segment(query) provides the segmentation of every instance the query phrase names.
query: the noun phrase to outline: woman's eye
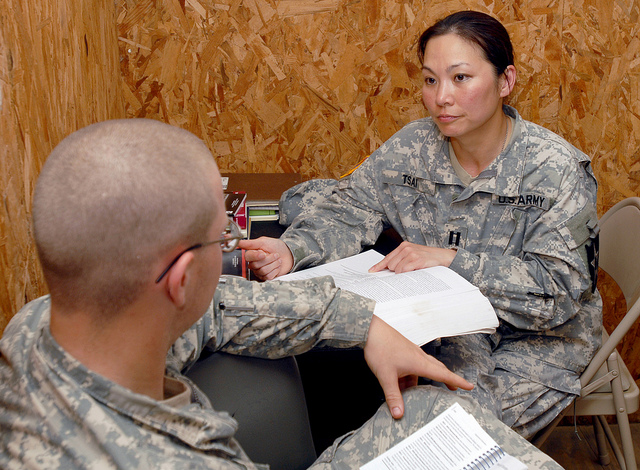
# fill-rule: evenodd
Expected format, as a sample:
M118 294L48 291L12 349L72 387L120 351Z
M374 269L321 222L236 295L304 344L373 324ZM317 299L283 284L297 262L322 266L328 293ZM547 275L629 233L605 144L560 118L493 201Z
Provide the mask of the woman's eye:
M430 85L434 84L435 83L435 79L431 77L425 77L425 84Z
M464 81L467 77L466 75L462 74L456 74L454 78L455 81Z

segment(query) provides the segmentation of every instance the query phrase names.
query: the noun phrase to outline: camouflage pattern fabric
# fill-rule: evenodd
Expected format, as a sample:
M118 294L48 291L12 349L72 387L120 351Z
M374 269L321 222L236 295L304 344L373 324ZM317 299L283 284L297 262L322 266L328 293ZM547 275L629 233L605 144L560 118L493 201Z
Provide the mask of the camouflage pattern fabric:
M238 423L225 412L213 410L207 396L180 374L198 358L204 347L231 353L273 358L306 351L312 347L357 347L365 343L375 302L335 288L330 278L288 283L259 283L229 277L222 278L210 310L175 343L167 358L167 374L189 384L192 394L192 404L177 408L130 391L89 370L62 349L49 333L50 300L48 296L32 301L13 317L0 342L0 469L40 468L45 469L140 469L261 468L251 462L233 437Z
M48 330L50 303L48 296L38 299L25 306L11 321L0 344L0 469L38 468L91 469L268 469L266 465L252 463L234 438L238 423L226 412L214 410L204 393L178 372L197 357L203 346L226 351L260 353L265 357L283 356L292 348L302 350L311 344L341 346L363 345L372 311L371 302L334 289L328 279L290 284L283 290L278 282L260 284L227 277L216 293L216 305L177 342L167 359L167 374L176 378L191 388L191 404L177 408L130 391L87 369L58 346ZM506 451L534 468L549 469L560 468L548 457L472 402L439 388L424 386L405 392L406 416L399 422L390 417L386 404L360 429L337 440L312 467L319 469L357 468L421 427L455 401L459 401ZM280 294L285 298L277 306L264 304ZM271 340L283 342L283 346L272 350Z
M311 179L303 182L289 189L282 194L279 203L279 223L286 226L290 225L296 217L303 213L312 211L317 204L331 195L338 180L330 179Z
M467 186L460 181L450 161L448 140L430 118L420 119L404 127L377 150L352 174L338 181L330 197L307 196L305 204L282 206L301 213L282 236L294 255L294 270L350 256L373 244L384 229L392 226L404 240L423 245L456 249L457 253L450 267L479 288L489 298L500 319L500 327L494 335L479 339L491 360L489 374L496 368L569 395L579 394L579 375L600 345L602 333L601 298L595 287L597 268L597 242L596 181L587 156L552 132L522 119L515 109L505 105L504 112L517 120L511 141L495 161ZM458 358L472 358L477 352L475 343L470 349L450 350L454 357L448 363L474 384L474 376ZM547 409L547 405L528 409L519 420L530 420ZM488 396L480 396L478 386L474 396L488 407L493 407ZM547 419L524 430L527 436ZM307 207L315 199L314 208Z
M419 429L448 408L455 402L460 403L465 410L472 414L479 423L504 451L526 464L529 469L541 469L548 470L563 469L553 459L540 451L522 437L512 431L492 414L469 399L440 388L421 386L407 390L403 394L405 405L405 416L400 420L393 420L386 405L382 405L374 416L359 429L337 439L331 447L325 450L311 468L315 470L353 470L370 461Z
M548 376L552 371L558 375L555 383L563 383L566 372L554 368L549 371L544 370L546 365L542 363L533 364L530 370L531 378L519 375L504 369L496 364L496 360L491 351L491 343L489 335L468 335L459 337L443 338L434 345L425 346L425 351L437 357L449 368L464 376L476 386L469 392L460 390L456 393L469 396L521 435L528 438L547 425L566 407L575 399L574 394L548 386L540 382L537 377Z

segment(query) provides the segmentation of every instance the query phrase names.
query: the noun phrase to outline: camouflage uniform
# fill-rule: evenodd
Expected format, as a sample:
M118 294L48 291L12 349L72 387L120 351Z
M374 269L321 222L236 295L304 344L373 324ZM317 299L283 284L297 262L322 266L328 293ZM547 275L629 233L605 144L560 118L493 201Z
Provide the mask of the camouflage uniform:
M371 419L366 422L362 427L335 440L332 446L325 450L311 468L315 470L353 470L373 459L416 431L444 411L455 402L460 403L480 424L505 452L525 463L530 470L539 469L563 469L556 462L498 420L495 416L472 401L441 388L421 386L406 390L403 395L405 403L405 416L398 421L392 418L386 405L381 406Z
M48 330L50 302L47 296L27 304L10 322L0 343L0 468L109 468L138 469L219 468L255 468L233 437L238 425L227 413L214 411L205 395L190 383L193 404L180 408L174 408L145 396L134 393L87 369L58 346ZM293 284L276 282L261 284L237 278L223 278L208 312L175 343L167 358L167 375L187 381L179 374L196 361L204 347L231 353L273 358L301 352L313 347L351 347L364 345L375 302L335 288L328 278Z
M350 293L337 290L327 278L282 284L278 282L258 284L235 278L222 278L210 310L174 344L167 358L167 375L187 385L191 393L190 404L177 408L130 391L87 369L56 344L49 331L50 300L44 297L29 303L13 318L0 343L0 468L123 469L259 469L267 466L251 463L234 438L238 423L226 413L213 410L207 397L180 373L195 362L204 347L232 353L274 358L306 350L313 346L342 347L361 346L365 343L374 303ZM385 404L362 429L342 438L344 443L327 450L312 468L355 468L373 458L396 441L414 431L456 399L453 394L428 387L421 387L406 395L406 417L400 423L392 419ZM516 435L494 418L474 409L474 404L463 401L465 408L477 414L479 421L506 450L536 468L560 468L552 460ZM426 409L423 404L429 400L433 403Z
M505 105L504 110L516 123L510 143L494 162L466 187L456 174L450 160L448 141L429 117L410 123L388 140L349 176L341 179L331 197L325 197L333 183L323 180L313 184L315 192L304 196L305 187L294 188L281 199L284 223L302 211L282 237L294 255L294 270L352 255L375 243L382 230L392 226L404 240L423 245L458 249L450 268L480 288L490 300L500 319L499 331L490 336L472 336L444 339L435 354L451 368L478 386L472 392L478 400L526 437L549 422L580 392L579 375L601 343L601 299L595 287L597 264L596 182L588 157L552 132L522 119L514 109Z

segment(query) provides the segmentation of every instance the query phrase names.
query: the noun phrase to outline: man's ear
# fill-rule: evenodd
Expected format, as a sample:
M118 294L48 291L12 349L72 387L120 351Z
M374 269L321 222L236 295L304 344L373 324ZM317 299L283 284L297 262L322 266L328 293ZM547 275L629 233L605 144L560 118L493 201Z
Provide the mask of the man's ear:
M186 297L187 287L191 279L192 273L191 267L195 256L189 251L184 253L172 267L167 274L166 286L169 297L176 307L181 308L186 304Z

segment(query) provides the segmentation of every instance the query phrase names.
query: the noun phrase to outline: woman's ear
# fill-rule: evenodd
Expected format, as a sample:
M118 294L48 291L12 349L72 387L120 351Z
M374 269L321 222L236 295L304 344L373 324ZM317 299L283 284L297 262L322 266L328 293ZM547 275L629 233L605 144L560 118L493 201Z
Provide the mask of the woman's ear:
M169 297L176 307L181 308L186 304L187 287L191 279L192 271L190 268L194 259L194 254L190 251L183 253L175 264L171 268L167 274L166 286Z
M512 91L515 85L516 81L517 73L516 69L513 65L509 65L505 70L501 76L501 83L500 96L503 98L507 97Z

